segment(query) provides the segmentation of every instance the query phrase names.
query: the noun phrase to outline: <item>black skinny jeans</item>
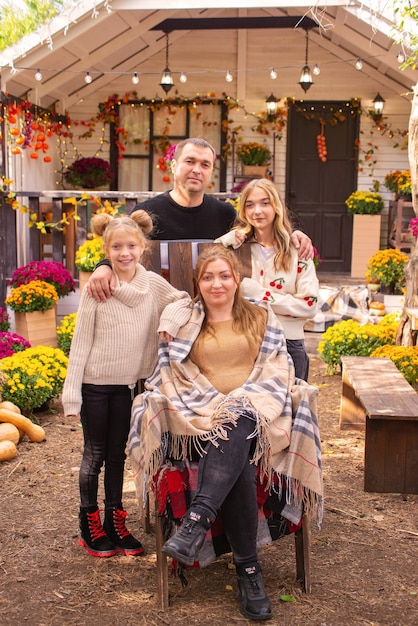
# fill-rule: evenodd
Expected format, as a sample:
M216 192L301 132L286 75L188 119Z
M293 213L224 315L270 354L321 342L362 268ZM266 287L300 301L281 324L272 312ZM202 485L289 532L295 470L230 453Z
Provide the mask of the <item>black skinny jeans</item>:
M82 384L82 405L80 414L84 438L84 450L79 475L80 501L81 508L97 506L98 490L98 479L101 469L104 463L104 486L106 507L121 506L126 445L129 433L132 401L131 390L128 386L116 385L100 385Z
M228 434L228 441L218 440L219 448L209 442L206 447L206 454L199 460L198 484L197 491L190 508L200 510L213 521L220 510L225 532L232 549L235 563L239 564L254 563L257 559L256 543L258 522L258 512L256 488L256 466L249 461L254 442L254 438L248 439L255 429L256 422L242 414L238 420L236 427L232 427Z
M295 376L303 380L308 381L309 371L309 357L306 350L304 340L286 340L288 352L292 358L294 364L295 370Z

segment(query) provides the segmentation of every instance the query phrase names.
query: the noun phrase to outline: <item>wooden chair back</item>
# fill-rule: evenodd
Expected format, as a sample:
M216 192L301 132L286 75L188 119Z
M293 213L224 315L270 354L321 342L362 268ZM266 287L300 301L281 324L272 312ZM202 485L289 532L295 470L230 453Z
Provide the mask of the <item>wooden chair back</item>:
M197 256L206 248L212 245L212 242L204 241L193 242L191 241L171 241L167 242L159 241L150 241L150 252L143 262L146 268L164 276L175 288L186 291L193 296L195 294L194 279L194 269ZM244 245L234 251L239 259L242 269L242 277L251 277L251 256L250 245Z

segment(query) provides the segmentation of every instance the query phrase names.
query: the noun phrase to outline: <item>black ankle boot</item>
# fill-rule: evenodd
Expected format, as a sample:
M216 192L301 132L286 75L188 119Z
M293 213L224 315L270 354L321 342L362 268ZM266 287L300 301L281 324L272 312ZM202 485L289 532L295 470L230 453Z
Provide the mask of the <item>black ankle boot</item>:
M162 552L167 555L186 565L191 566L196 560L198 553L204 542L207 531L210 527L211 523L209 518L205 517L196 510L189 510L186 515L182 524L176 533L171 538L167 540L162 548Z
M272 614L269 600L265 589L259 562L251 566L237 566L238 586L240 609L243 615L248 618L254 620L267 620L272 618Z
M127 512L121 507L105 507L105 512L104 529L107 535L116 547L118 552L126 555L137 556L144 554L144 549L142 545L128 530L125 524L125 520L127 516Z
M100 518L100 512L98 508L91 507L89 508L80 508L79 518L80 528L80 536L78 540L79 544L84 547L91 556L100 557L110 557L116 555L116 549L114 545L109 539L103 529Z

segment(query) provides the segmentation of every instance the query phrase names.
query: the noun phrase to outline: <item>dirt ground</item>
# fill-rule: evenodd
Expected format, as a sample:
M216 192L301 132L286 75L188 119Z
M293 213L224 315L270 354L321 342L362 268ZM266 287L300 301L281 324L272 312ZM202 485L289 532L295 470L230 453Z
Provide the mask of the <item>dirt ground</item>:
M105 626L209 624L222 625L248 622L237 609L235 572L228 567L228 558L221 559L204 570L188 571L188 587L183 589L179 580L170 576L170 609L160 611L157 598L154 535L143 533L129 466L125 469L124 504L129 513L128 526L145 543L146 555L140 558L120 556L109 559L91 558L77 543L78 521L78 469L82 447L81 427L63 418L59 400L50 412L39 414L37 418L46 431L46 441L40 444L31 443L26 439L19 444L17 458L0 464L0 620L2 626L29 624L33 626ZM318 626L356 625L395 626L418 624L418 495L364 493L363 488L364 434L339 430L340 376L326 377L324 364L313 350L311 358L311 383L319 387L319 415L323 452L325 495L325 514L322 529L312 534L311 549L312 594L303 594L295 582L295 555L293 537L287 537L260 550L260 558L274 614L271 624ZM293 595L295 602L282 602L281 595Z

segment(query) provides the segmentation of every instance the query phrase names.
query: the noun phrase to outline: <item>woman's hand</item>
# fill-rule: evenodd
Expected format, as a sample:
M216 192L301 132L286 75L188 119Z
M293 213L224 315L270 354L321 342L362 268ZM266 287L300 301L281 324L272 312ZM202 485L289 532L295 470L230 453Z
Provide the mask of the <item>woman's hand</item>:
M168 333L164 331L161 331L157 334L159 334L159 338L161 342L169 343L170 342L173 340L173 336L172 336Z
M116 284L116 279L113 271L108 265L102 265L95 269L86 286L89 296L93 297L98 302L104 302L111 296Z
M292 243L298 251L298 255L300 259L305 260L313 260L314 256L314 250L311 239L304 233L299 230L294 230L291 236Z

